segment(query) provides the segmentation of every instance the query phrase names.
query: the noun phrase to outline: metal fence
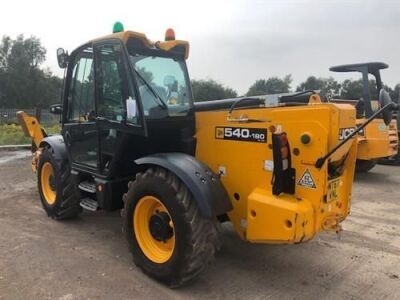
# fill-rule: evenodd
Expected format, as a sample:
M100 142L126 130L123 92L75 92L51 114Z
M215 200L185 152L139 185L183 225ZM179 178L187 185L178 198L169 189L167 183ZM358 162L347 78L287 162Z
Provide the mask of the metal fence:
M0 108L0 125L7 124L19 124L16 115L17 112L22 110L23 111L32 116L36 116L36 112L37 110L36 108L32 109L23 109L7 108L3 108L5 109ZM59 123L60 119L60 116L52 114L46 109L41 109L40 114L40 123L46 126L51 126Z

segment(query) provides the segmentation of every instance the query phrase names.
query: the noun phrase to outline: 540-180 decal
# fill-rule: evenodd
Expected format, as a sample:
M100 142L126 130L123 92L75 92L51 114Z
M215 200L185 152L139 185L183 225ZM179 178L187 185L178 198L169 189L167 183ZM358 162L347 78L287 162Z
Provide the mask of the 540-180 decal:
M267 141L267 129L259 128L253 128L233 127L215 127L215 135L216 139L232 140L241 141L253 142L266 143Z

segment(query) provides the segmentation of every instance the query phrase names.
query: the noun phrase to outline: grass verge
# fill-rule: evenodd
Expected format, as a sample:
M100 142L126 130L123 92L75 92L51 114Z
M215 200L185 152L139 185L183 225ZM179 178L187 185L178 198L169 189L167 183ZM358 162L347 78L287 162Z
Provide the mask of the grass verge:
M25 136L20 125L12 124L8 125L0 125L0 145L13 145L30 144L31 142L30 138L26 137ZM60 133L60 126L61 125L58 124L54 125L45 127L46 132L49 134L55 134Z

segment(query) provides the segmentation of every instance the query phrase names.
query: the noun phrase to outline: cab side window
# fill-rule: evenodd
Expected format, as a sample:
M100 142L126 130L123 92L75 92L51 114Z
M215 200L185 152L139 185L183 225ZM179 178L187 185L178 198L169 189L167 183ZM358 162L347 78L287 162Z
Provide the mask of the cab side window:
M83 50L75 56L71 80L68 92L68 105L67 120L73 122L84 122L93 121L95 116L95 106L94 83L93 49L89 47Z
M125 117L124 99L128 99L128 92L126 86L123 81L124 75L122 60L122 47L118 44L107 44L96 47L96 69L97 81L96 81L98 96L98 116L111 120L120 121Z

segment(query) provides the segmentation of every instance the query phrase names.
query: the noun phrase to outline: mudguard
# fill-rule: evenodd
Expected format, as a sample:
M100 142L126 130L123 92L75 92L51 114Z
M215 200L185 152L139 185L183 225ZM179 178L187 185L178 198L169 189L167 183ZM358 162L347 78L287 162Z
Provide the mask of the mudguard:
M217 175L207 166L192 156L182 153L161 153L143 157L134 161L138 165L154 165L162 167L173 173L181 180L182 180L191 192L196 202L203 217L210 218L222 215L233 208L228 195L222 183Z
M46 137L40 142L40 147L43 147L48 146L52 148L54 157L58 160L66 159L68 158L66 145L65 144L62 135L54 135Z

